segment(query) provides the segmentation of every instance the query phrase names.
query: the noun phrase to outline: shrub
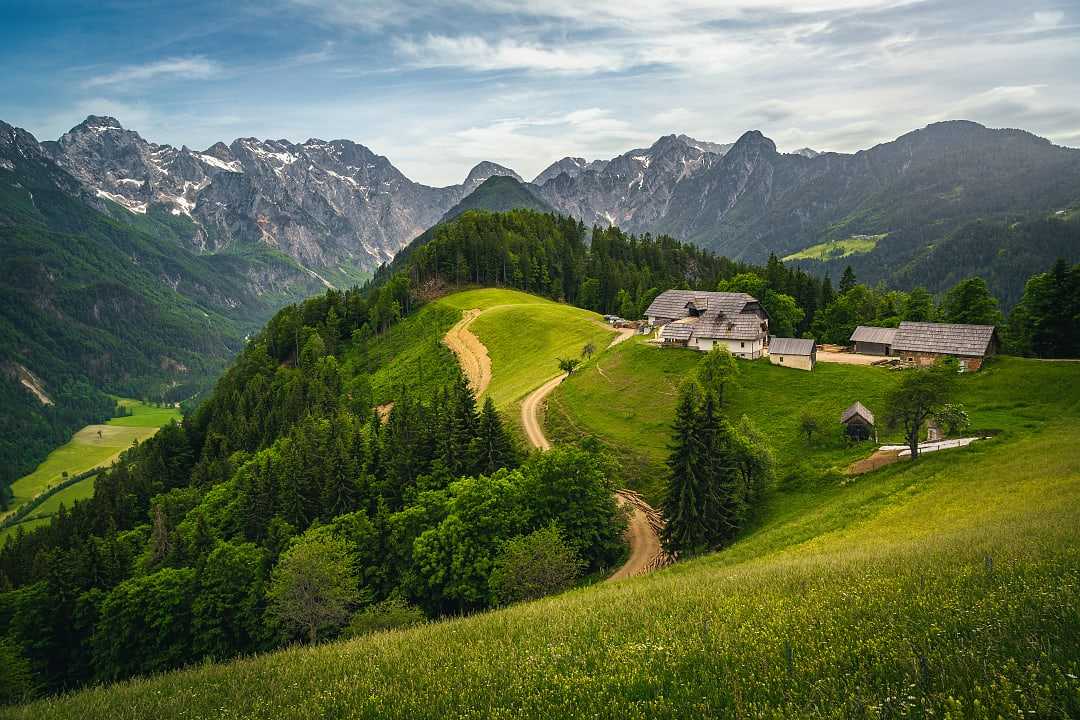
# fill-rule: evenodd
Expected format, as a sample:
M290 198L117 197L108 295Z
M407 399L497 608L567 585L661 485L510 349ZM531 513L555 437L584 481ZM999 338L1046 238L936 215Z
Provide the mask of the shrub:
M402 629L419 625L426 621L426 616L420 608L414 606L399 598L389 598L379 603L370 606L355 614L350 621L344 632L345 637L353 638L384 630Z
M505 604L533 599L563 591L571 587L580 576L584 564L566 543L558 526L553 523L527 535L515 537L507 542L496 559L490 579L492 593L499 603Z

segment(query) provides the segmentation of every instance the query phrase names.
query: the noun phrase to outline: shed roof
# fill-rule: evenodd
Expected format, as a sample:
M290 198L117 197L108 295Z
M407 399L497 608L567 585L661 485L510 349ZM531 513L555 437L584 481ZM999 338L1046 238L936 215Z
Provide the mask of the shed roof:
M779 355L804 356L812 356L816 344L814 339L771 337L769 345L769 353Z
M846 409L843 412L841 416L841 423L846 423L856 417L860 417L872 426L875 421L873 413L858 401L856 401Z
M859 325L850 337L850 342L863 342L890 345L894 344L894 338L897 332L897 328L888 328Z
M698 310L708 315L734 315L740 313L748 303L757 303L756 299L745 293L714 292L672 289L665 291L656 297L645 312L646 317L652 317L674 319L688 316L687 305L692 302Z
M894 350L969 356L985 356L996 331L993 325L975 325L917 322L902 322L897 330L893 343Z
M694 331L694 326L690 324L678 323L670 323L662 327L660 334L661 339L684 341L689 340Z

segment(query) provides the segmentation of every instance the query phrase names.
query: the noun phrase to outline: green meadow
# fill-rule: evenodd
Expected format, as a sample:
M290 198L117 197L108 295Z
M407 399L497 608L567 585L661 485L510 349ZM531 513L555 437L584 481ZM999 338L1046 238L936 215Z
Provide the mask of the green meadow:
M350 641L303 648L98 688L6 711L12 718L395 718L704 717L923 718L1076 717L1080 709L1080 456L1075 451L1080 434L1079 366L1002 358L977 375L961 377L963 397L975 424L1000 430L993 440L899 464L842 483L821 477L816 482L779 487L771 493L754 527L728 549L643 577L594 586L503 610ZM744 406L758 380L806 399L818 377L820 402L867 369L843 366L812 374L756 365L744 373L734 405ZM825 447L801 453L807 463L817 456L843 461L843 451ZM642 346L670 370L677 356ZM797 457L794 442L776 447L778 459ZM872 376L858 392L879 387ZM758 417L780 421L779 409Z
M14 510L49 488L64 481L65 475L74 476L94 468L107 465L134 442L139 442L151 436L162 426L181 416L178 409L151 406L133 399L116 398L118 404L124 407L130 414L110 419L101 425L88 425L80 430L66 443L55 450L31 473L12 483L14 498L10 510ZM9 534L16 532L19 526L27 530L45 523L63 502L68 508L76 500L92 496L94 478L89 477L51 496L18 524L0 531L0 543Z
M886 237L887 233L873 235L854 235L847 238L823 242L806 248L783 258L784 261L801 260L823 260L846 257L852 255L870 252Z
M747 530L729 548L641 577L584 587L564 594L487 613L312 647L300 647L223 664L202 664L177 672L82 691L0 711L9 718L282 718L876 718L1070 718L1080 716L1080 457L1080 364L997 358L978 373L959 377L960 395L976 431L994 438L849 478L841 470L872 447L844 443L836 425L809 441L798 432L804 410L836 422L843 407L857 399L877 412L897 373L872 367L820 364L812 374L755 362L740 362L741 376L727 391L727 413L750 418L769 439L777 460L777 479ZM695 352L660 350L634 340L602 353L559 387L549 401L545 429L559 443L590 437L619 461L624 481L655 498L662 492L663 463L678 385L701 359ZM492 354L494 390L505 404L553 374L545 355L568 350L590 332L573 317L547 335L551 348L529 348L521 315L492 313L491 326L473 326ZM509 304L499 294L457 294L438 302L449 311ZM544 323L562 323L543 303L528 303ZM511 363L518 356L528 372Z

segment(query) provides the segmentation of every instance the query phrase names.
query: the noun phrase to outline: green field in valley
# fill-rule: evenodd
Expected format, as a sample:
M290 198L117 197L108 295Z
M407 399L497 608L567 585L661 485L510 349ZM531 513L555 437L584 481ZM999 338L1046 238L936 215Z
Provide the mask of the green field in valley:
M993 439L846 479L837 471L870 447L849 447L834 434L809 443L797 433L797 418L805 407L829 417L857 398L876 411L895 374L878 368L821 364L810 374L760 363L740 363L742 376L729 393L731 415L746 415L770 438L778 463L778 478L751 527L728 549L646 576L595 585L533 603L324 646L297 648L221 665L209 664L0 711L0 716L18 718L465 718L686 718L719 717L925 718L1074 717L1080 715L1080 416L1080 365L998 358L979 373L960 377L960 395L976 430L997 430ZM700 356L630 343L619 346L563 384L553 397L546 428L554 437L572 439L575 427L616 452L642 457L639 486L655 495L677 386ZM495 379L509 398L525 383L495 364ZM495 328L486 337L512 348L512 336ZM475 297L450 300L474 308Z
M868 253L887 237L888 233L873 235L855 235L843 239L826 241L806 248L783 258L784 261L803 260L825 260L845 257L856 254Z
M181 416L179 410L148 405L136 400L117 398L117 403L132 414L109 419L105 424L84 426L66 443L52 452L33 472L12 483L14 498L9 512L30 501L49 488L64 481L65 475L74 476L94 468L107 465L135 442L139 442L151 436L162 426ZM75 500L91 497L94 479L90 477L60 491L51 496L19 523L0 531L0 542L21 527L26 530L45 523L62 502L69 507Z

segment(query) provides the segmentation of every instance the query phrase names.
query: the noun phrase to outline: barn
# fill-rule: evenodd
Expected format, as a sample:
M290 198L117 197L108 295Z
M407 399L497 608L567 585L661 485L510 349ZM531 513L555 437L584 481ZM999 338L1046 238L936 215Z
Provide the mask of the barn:
M870 355L890 356L897 328L888 328L859 325L850 337L850 342L854 345L856 353Z
M816 362L816 342L812 339L788 338L772 337L769 342L768 351L769 359L772 364L812 371Z
M892 346L892 354L909 363L920 365L929 365L944 357L956 357L963 371L978 371L986 358L996 353L1001 345L995 326L918 322L902 322L896 332Z

